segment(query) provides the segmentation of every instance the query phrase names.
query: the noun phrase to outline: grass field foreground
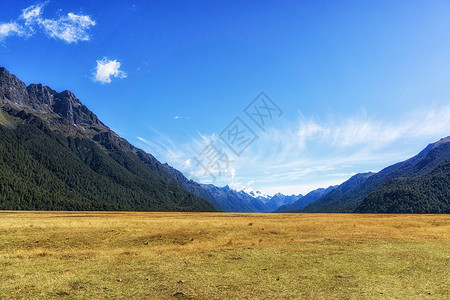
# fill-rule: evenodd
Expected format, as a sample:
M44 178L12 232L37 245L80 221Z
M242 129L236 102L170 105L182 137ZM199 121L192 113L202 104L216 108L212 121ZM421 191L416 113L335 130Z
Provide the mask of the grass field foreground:
M0 298L33 299L63 298L165 299L176 298L209 299L436 299L450 299L450 215L363 215L341 214L246 214L200 213L40 212L0 212Z

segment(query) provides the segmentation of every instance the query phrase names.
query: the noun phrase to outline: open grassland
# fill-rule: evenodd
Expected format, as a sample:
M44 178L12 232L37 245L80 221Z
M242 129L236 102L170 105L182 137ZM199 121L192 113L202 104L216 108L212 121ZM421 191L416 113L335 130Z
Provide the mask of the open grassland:
M236 214L214 213L125 213L77 212L0 212L0 298L62 298L165 299L170 298L220 299L450 299L450 215L361 215L339 214Z

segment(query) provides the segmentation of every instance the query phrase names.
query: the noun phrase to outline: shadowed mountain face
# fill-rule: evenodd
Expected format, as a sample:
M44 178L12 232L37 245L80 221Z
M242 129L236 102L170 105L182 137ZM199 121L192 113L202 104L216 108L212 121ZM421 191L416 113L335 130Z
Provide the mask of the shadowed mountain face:
M448 162L450 158L450 136L435 143L429 145L417 155L405 161L390 166L375 174L368 173L356 175L330 193L305 207L301 212L340 212L407 213L439 213L448 212L450 195L449 188L450 184Z
M379 187L371 192L365 197L360 205L356 208L355 212L366 213L450 213L450 138L448 137L428 146L427 152L411 167L406 175L390 179L385 182Z
M37 84L26 85L4 68L0 68L0 135L2 142L1 156L3 160L0 166L2 170L0 181L0 208L7 209L103 209L181 211L214 211L213 206L208 201L216 205L214 198L198 184L185 178L181 173L166 164L162 164L151 155L135 147L117 135L105 125L69 91L57 92L49 87ZM52 182L45 179L52 178Z

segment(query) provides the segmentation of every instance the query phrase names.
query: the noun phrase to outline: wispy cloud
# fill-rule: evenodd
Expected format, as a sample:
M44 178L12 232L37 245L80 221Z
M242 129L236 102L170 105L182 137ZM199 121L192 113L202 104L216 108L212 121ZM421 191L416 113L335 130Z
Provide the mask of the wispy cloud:
M29 37L35 33L37 29L42 29L49 37L62 40L68 43L76 43L80 41L88 41L91 37L88 30L97 23L87 15L77 14L70 12L55 19L51 19L43 18L43 8L47 2L30 6L22 10L21 14L16 21L8 23L0 23L0 40L4 39L5 37L15 35L23 37Z
M259 132L259 138L244 152L240 158L234 157L231 165L214 183L220 185L228 184L237 189L256 189L268 194L279 192L290 194L306 193L313 189L341 183L357 172L377 171L388 165L408 158L417 153L428 144L450 134L450 106L429 108L407 112L390 121L383 118L371 117L364 113L345 118L330 119L324 120L299 116L295 122L287 122L279 127L270 129L265 132ZM217 134L203 135L199 133L188 142L183 144L176 143L165 135L160 133L146 143L146 150L189 175L192 171L201 182L211 182L210 176L204 174L203 170L195 165L192 159L200 156L201 151L212 142L223 151L227 151L226 145L222 144ZM227 153L232 156L231 150Z
M170 138L165 134L155 129L151 128L151 135L154 136L150 139L141 137L136 137L140 142L138 146L154 155L163 162L167 162L178 168L181 166L190 167L193 165L192 158L199 154L202 148L215 138L215 135L207 136L198 133L187 142L183 144L177 143Z
M0 24L0 41L7 37L7 36L14 35L22 36L26 34L23 28L16 22L11 22L9 23L4 23Z
M120 70L121 64L121 63L116 60L110 60L106 57L102 58L104 59L98 60L95 62L97 63L96 67L93 80L102 83L102 84L111 83L111 79L112 77L117 78L125 78L128 76L127 75L124 71Z
M34 5L30 6L22 10L21 18L25 20L25 25L30 25L34 22L39 22L37 21L42 20L41 15L43 10L43 6L47 3L40 3L42 4Z
M189 120L189 117L186 116L176 115L174 117L175 120L179 120L184 119L185 120Z
M48 19L40 20L39 23L45 30L48 35L53 38L57 38L65 41L68 43L75 43L79 41L86 41L90 40L90 35L86 32L90 27L95 25L95 21L91 20L90 16L82 15L78 15L73 13L69 13L65 16L61 16L59 19L55 20Z
M275 130L270 133L271 135L280 136L282 140L289 141L296 141L301 145L305 145L312 142L317 142L337 148L361 147L366 148L382 148L400 140L416 140L420 138L424 138L449 134L450 122L450 106L438 108L428 108L421 110L412 111L396 117L394 121L390 120L370 118L364 114L343 120L337 121L320 122L313 119L300 119L298 125L294 128L296 132ZM290 140L291 136L295 139Z

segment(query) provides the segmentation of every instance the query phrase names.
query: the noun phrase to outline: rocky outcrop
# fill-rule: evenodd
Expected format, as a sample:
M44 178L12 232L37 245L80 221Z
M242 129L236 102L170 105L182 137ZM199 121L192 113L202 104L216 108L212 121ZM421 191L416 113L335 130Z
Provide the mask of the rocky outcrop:
M53 101L53 95L57 93L57 92L48 87L41 84L30 84L27 88L28 95L30 103L37 103L40 107L41 105L40 104L51 106Z
M5 104L13 103L20 106L26 105L29 99L27 89L25 84L15 76L11 74L4 68L0 66L0 103Z

